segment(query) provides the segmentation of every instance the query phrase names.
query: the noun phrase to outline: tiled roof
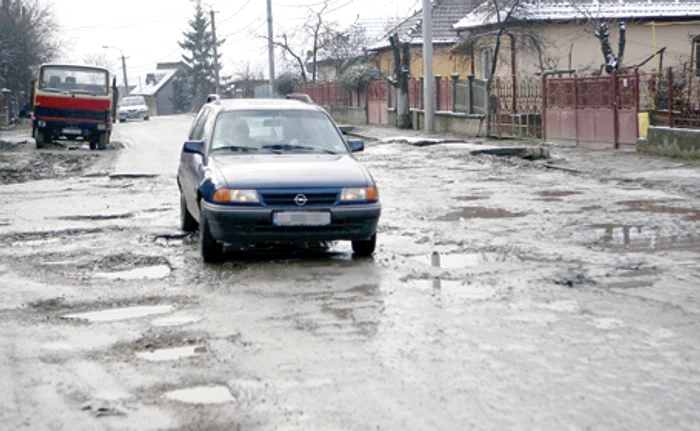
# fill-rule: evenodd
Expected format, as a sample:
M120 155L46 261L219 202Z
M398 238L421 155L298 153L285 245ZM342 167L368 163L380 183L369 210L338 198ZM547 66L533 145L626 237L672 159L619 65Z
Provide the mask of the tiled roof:
M433 29L432 38L434 44L445 43L456 43L459 39L453 27L453 25L468 14L480 0L432 0L432 23ZM379 40L374 44L370 46L370 50L377 50L391 46L388 39L391 34L398 33L400 41L408 41L413 44L422 44L423 40L422 35L422 11L419 10L402 22L388 32L385 32Z
M522 8L521 18L531 21L564 21L589 18L606 19L647 19L670 18L700 18L700 1L696 0L576 0L571 1L551 0L532 0ZM466 30L496 23L496 16L490 9L487 3L483 3L466 15L454 25L454 30ZM505 17L505 11L501 15Z

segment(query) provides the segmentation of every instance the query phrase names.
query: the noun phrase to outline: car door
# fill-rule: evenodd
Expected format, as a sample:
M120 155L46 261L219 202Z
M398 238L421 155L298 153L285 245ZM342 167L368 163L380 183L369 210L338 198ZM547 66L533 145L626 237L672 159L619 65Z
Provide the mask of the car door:
M203 159L202 155L183 152L181 154L180 166L178 174L189 212L195 219L199 220L199 207L197 199L198 189L203 177ZM205 125L211 114L211 109L204 107L193 123L188 136L188 141L203 141L205 133Z

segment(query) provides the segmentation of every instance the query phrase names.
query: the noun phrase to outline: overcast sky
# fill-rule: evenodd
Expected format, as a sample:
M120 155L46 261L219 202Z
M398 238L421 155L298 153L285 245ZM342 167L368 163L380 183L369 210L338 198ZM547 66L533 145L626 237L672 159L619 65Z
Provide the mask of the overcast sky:
M121 54L115 49L102 49L105 45L121 49L126 58L128 77L131 85L137 84L139 77L144 78L147 72L154 70L157 62L178 61L181 57L177 42L183 39L182 33L189 27L188 21L193 18L196 0L123 0L106 2L93 0L44 0L52 4L59 27L59 32L65 43L59 61L82 62L88 54L108 54L113 70L121 81ZM218 38L226 38L226 43L218 52L223 55L222 65L224 73L231 74L247 62L267 75L267 61L266 42L261 36L266 35L266 0L210 0L201 2L208 13L210 4L216 12L216 29ZM395 17L405 17L422 6L422 0L329 0L329 19L345 25L352 23L356 18ZM316 10L323 4L323 0L272 0L275 35L291 31L303 23L310 7Z

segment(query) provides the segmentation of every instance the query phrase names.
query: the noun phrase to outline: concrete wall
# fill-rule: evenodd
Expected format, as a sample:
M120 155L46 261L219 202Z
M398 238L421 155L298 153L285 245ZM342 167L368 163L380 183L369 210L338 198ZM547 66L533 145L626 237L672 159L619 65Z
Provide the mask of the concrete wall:
M685 158L700 158L700 130L659 127L652 126L648 128L647 139L639 139L637 142L637 152L648 154L660 155Z
M450 113L440 112L435 114L435 132L440 133L451 133L471 137L482 136L486 136L486 120L484 115L472 115L457 113ZM424 112L417 110L412 110L412 123L413 129L419 130L423 129L424 121Z
M332 116L336 123L340 124L359 125L367 124L367 113L364 107L352 107L342 106L338 107L324 106L322 107Z

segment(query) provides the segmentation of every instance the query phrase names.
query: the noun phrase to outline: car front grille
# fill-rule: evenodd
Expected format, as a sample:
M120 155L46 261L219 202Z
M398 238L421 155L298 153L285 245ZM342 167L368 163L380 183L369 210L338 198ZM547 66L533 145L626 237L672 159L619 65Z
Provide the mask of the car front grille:
M312 206L333 205L337 203L339 193L338 191L316 192L268 192L262 191L260 194L264 204L270 206L296 206L305 207ZM305 196L307 202L303 205L298 205L296 201L299 195Z

